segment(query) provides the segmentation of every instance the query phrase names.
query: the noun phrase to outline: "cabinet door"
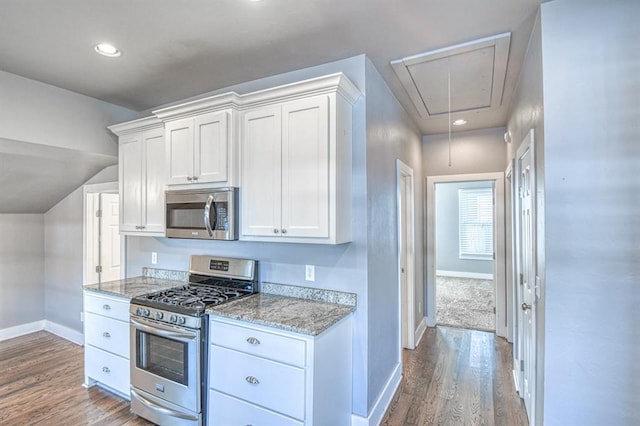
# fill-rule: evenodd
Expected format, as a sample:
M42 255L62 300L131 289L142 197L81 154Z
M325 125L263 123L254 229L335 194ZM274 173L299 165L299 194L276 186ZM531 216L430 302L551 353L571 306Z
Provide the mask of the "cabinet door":
M194 175L193 164L193 119L188 119L178 120L166 123L167 149L166 148L168 175L167 184L184 184L191 183Z
M243 117L241 154L242 158L242 187L241 194L242 208L242 234L249 236L279 236L281 229L281 113L280 106L256 109L246 112Z
M203 183L224 182L228 180L228 165L229 135L229 113L226 111L207 114L196 117L194 121L194 176L197 180L196 183Z
M282 107L282 230L289 237L303 237L324 238L329 237L329 171L330 146L329 141L329 98L325 96L318 96L284 103Z
M164 233L165 227L165 214L164 195L166 175L165 148L164 132L160 129L144 132L142 141L144 145L145 174L144 197L142 220L143 231L148 232L157 232Z
M137 134L121 138L119 146L119 165L120 197L120 232L136 232L141 222L142 190L142 180L143 176L142 171L142 138L141 134Z

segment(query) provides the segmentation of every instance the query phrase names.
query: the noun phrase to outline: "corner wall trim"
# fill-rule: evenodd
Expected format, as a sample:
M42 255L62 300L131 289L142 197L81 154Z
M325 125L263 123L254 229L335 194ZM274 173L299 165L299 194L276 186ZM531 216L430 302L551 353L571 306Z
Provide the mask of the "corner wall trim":
M3 329L0 329L0 341L6 340L43 330L49 332L65 339L71 342L81 346L84 344L84 337L83 333L59 324L46 320L41 320L33 322Z
M414 337L415 347L417 348L426 330L427 326L427 318L423 316L415 332L415 339Z
M63 338L71 342L81 346L84 344L84 334L68 327L52 322L48 320L44 320L44 330Z
M351 426L376 426L380 424L391 402L393 397L401 382L402 376L402 364L397 364L393 372L389 378L378 398L370 411L370 413L366 418L352 413L351 420Z
M6 340L39 331L44 329L44 320L40 320L33 322L19 325L3 329L0 329L0 341Z

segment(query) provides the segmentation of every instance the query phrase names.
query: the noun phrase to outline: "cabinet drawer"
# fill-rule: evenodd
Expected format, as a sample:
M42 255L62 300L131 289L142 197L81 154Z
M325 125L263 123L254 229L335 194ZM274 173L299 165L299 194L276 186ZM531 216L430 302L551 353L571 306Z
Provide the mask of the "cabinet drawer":
M87 312L85 318L85 343L90 345L95 346L128 359L130 358L129 349L130 345L129 332L129 323L121 321Z
M210 339L211 343L266 358L296 366L302 367L306 366L305 357L306 341L290 337L275 334L244 327L214 321L211 322Z
M209 391L208 412L208 425L238 425L267 426L303 426L302 422L283 416L279 414L229 396L213 390Z
M87 376L112 388L126 395L130 394L130 369L129 360L86 344L85 349L85 367Z
M85 311L105 316L127 322L129 321L129 301L106 297L85 292Z
M218 346L212 344L209 359L209 381L211 388L256 404L274 411L299 419L304 419L305 405L305 373L303 369L287 365Z

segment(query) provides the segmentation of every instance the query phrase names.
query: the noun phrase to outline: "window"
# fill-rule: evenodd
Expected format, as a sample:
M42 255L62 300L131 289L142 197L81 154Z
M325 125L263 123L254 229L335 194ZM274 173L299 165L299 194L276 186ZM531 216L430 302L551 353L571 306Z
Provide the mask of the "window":
M466 259L489 260L493 259L493 192L492 188L475 188L473 189L459 189L458 193L459 203L459 255L460 259Z

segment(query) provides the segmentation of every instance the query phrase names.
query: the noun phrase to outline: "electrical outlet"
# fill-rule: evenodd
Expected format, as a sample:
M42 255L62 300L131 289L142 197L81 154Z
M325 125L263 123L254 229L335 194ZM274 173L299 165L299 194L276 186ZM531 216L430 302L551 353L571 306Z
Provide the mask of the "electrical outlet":
M315 281L315 266L313 265L305 265L305 280L310 281Z
M153 265L157 264L157 252L152 252L151 257L151 262Z
M80 315L80 321L83 322L84 322L84 314L81 310Z
M418 312L421 313L422 313L422 305L420 301L419 303L419 307Z

